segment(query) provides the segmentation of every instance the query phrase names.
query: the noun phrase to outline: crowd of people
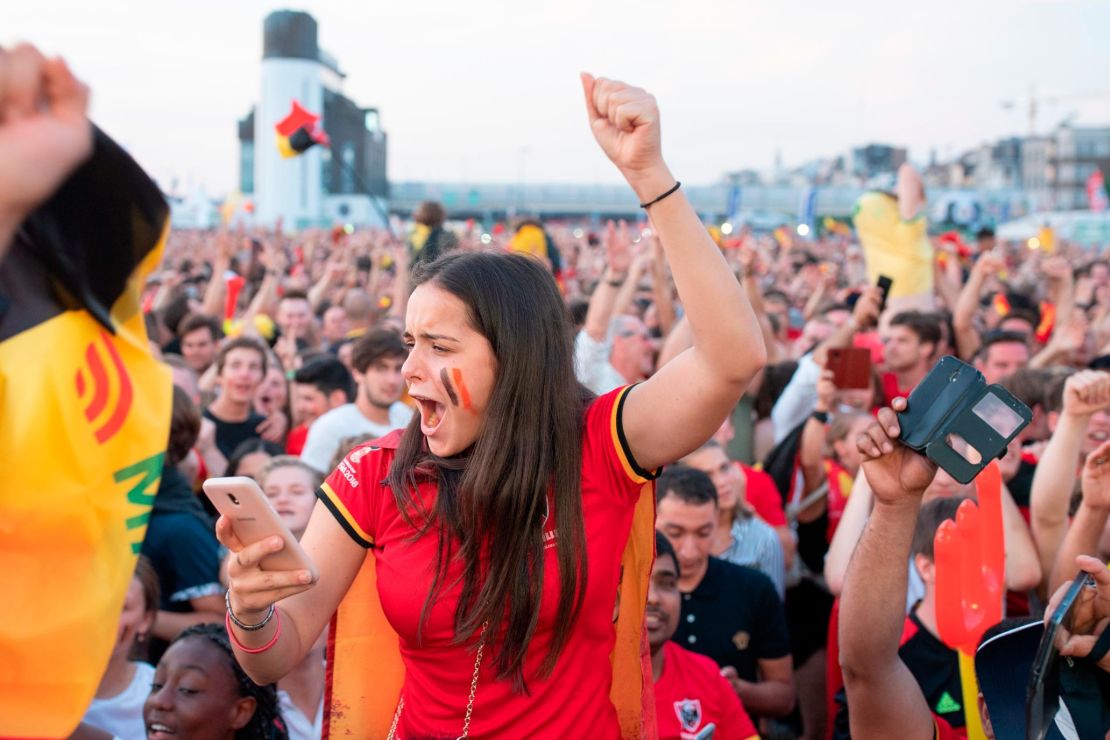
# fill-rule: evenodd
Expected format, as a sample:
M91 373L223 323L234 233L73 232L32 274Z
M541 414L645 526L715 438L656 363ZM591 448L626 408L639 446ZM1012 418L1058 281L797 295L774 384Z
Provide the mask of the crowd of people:
M1059 641L1060 654L1090 663L1095 689L1105 691L1110 585L1110 260L1064 242L1047 249L997 241L988 227L966 236L928 232L922 183L910 166L899 172L895 190L862 197L852 233L838 228L806 239L783 233L711 233L692 212L659 157L655 103L636 88L586 77L584 82L593 133L645 204L650 221L586 223L524 219L484 232L472 222L450 222L439 204L424 204L401 236L384 229L172 231L142 300L150 348L173 372L174 392L165 464L111 658L81 732L119 737L319 738L331 712L325 692L328 622L369 550L376 558L383 610L398 633L406 670L389 737L419 737L423 727L465 736L616 736L621 726L605 691L619 678L607 666L621 612L644 609L653 725L661 738L963 737L977 721L991 734L991 682L980 668L984 703L969 707L957 650L940 636L934 535L977 490L896 441L907 398L943 356L959 357L1028 406L1033 417L1000 459L1006 621L988 632L984 644L1013 625L1041 624L1079 569L1092 579ZM205 479L250 476L321 568L321 579L258 570L271 543L242 544L199 492ZM629 604L624 539L632 540L644 489L654 525L642 604ZM830 358L852 347L869 353L866 388L839 388ZM1063 737L1083 737L1084 709L1067 698L1052 727Z
M960 247L933 238L937 261L933 295L887 299L868 281L865 253L852 237L832 234L806 241L745 232L718 245L756 311L769 362L710 441L670 465L656 483L659 543L647 613L654 660L684 665L690 652L713 660L682 667L681 680L656 668L658 725L666 737L691 736L712 723L720 737L770 736L847 737L851 734L848 710L860 676L853 667L846 688L839 677L846 646L873 638L856 618L836 631L837 598L851 586L850 562L879 498L856 441L891 400L906 397L943 355L959 356L1031 407L1035 418L1002 459L1008 617L1041 616L1051 593L1074 575L1076 555L1110 556L1109 484L1077 485L1084 462L1108 453L1110 402L1110 344L1110 270L1098 255L1063 244L1052 254L994 240L986 228ZM381 230L311 231L294 235L244 230L171 233L165 264L148 286L150 336L175 377L174 434L144 551L156 565L161 593L151 638L170 641L187 627L222 620L226 582L211 515L197 491L206 477L244 474L256 479L297 536L304 532L318 485L353 447L407 426L417 404L407 392L402 366L409 352L402 335L412 267L423 261L419 245ZM690 330L659 240L644 223L565 224L527 221L519 229L543 228L540 257L558 280L574 330L578 380L596 395L644 381L691 343ZM940 471L924 491L902 584L885 595L904 605L896 648L933 714L958 732L966 724L956 652L939 638L931 545L936 530L974 490ZM277 682L285 726L300 738L318 735L323 715L323 652L319 645L295 677ZM826 366L831 349L868 347L874 359L870 389L837 389ZM518 251L513 228L484 245L472 223L432 226L454 231L447 254ZM863 737L877 737L867 710L856 709ZM228 303L229 276L247 279L234 305Z

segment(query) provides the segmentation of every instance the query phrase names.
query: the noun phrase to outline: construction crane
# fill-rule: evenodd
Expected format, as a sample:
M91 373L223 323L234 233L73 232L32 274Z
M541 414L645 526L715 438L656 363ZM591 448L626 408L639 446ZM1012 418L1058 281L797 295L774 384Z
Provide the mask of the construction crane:
M1034 85L1030 85L1029 94L1012 100L1004 100L1000 102L1002 108L1008 110L1014 110L1022 107L1026 108L1028 122L1028 136L1036 136L1036 123L1038 110L1041 106L1058 104L1081 100L1101 98L1110 99L1110 90L1068 94L1037 95Z

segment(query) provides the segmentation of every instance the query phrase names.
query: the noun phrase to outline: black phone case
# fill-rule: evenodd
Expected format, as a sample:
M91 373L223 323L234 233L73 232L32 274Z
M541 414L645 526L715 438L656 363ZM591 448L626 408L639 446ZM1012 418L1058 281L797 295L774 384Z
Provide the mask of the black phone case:
M903 444L926 455L962 484L969 484L993 458L1004 456L1007 443L1031 421L1032 411L999 385L987 386L981 373L971 366L951 356L945 356L907 398L908 410L898 415ZM1022 422L1011 435L1004 437L973 412L974 406L988 394L994 395L1021 418ZM950 446L947 439L950 434L957 434L976 449L981 458L980 463L972 463Z

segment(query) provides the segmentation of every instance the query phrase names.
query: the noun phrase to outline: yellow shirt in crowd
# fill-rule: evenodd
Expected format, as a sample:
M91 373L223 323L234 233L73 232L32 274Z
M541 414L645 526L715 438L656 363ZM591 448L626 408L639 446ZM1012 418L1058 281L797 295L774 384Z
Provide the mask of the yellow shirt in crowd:
M932 294L934 287L934 250L927 237L927 220L923 212L908 222L901 218L897 200L888 194L880 192L868 192L857 201L853 219L860 243L864 251L870 284L874 284L881 274L893 279L889 297L896 298Z

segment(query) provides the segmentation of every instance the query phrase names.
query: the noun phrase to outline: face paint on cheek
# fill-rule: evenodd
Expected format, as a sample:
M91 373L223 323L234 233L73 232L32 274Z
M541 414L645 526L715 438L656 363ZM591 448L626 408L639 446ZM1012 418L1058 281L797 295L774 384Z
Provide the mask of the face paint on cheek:
M468 390L463 380L462 373L459 368L452 368L452 375L461 397L463 409L472 410L471 398Z
M440 377L443 385L453 406L459 406L459 401L454 389L449 379L446 369L441 369Z

